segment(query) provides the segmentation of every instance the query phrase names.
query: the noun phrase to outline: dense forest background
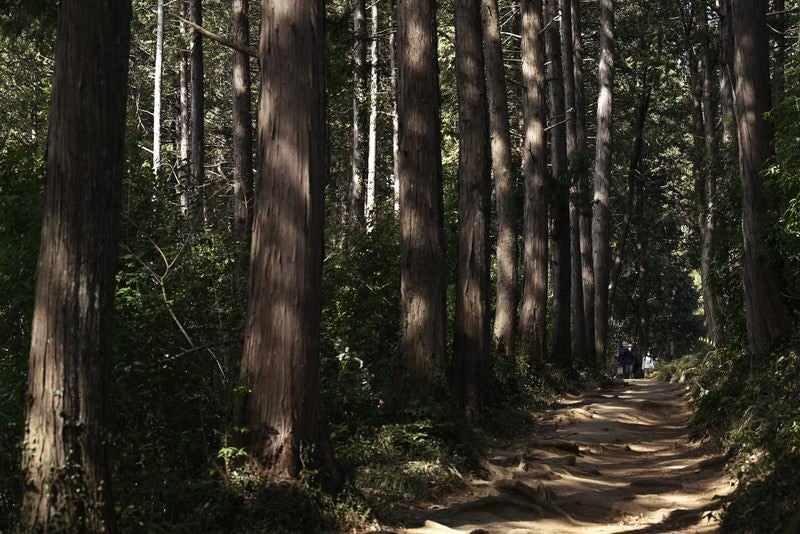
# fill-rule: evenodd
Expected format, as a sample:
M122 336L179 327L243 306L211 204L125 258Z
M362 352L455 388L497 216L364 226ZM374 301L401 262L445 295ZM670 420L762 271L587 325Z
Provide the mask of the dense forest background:
M361 529L391 519L404 502L445 493L460 484L459 470L478 469L483 439L518 430L530 409L547 407L560 393L614 380L617 345L625 340L656 356L669 374L693 382L700 432L719 440L741 485L728 506L729 530L755 531L764 523L791 531L800 523L800 364L796 323L800 285L800 42L796 3L691 0L466 2L325 1L324 38L295 61L318 65L322 125L308 118L322 145L313 149L309 167L325 168L320 186L321 286L314 292L321 319L317 333L298 325L319 372L294 386L312 392L313 441L297 448L295 466L280 474L262 462L250 417L255 389L278 390L273 373L254 386L252 315L276 293L255 293L252 268L268 219L266 184L270 154L263 121L273 117L260 87L285 64L268 61L260 32L275 31L259 2L133 0L112 329L104 379L108 416L102 431L113 495L110 516L121 532L259 532ZM37 271L49 163L58 147L48 146L59 12L58 2L0 0L0 331L0 532L35 524L22 505L27 481L23 467ZM412 93L423 84L401 69L415 39L400 30L413 12L433 9L435 58L428 72L439 93ZM424 365L412 366L408 279L442 293L442 317L421 322L435 327ZM435 243L435 227L408 227L402 215L411 192L430 188L432 220L442 229L437 255L412 273L407 246L414 235ZM402 133L414 102L432 102L437 135L422 141L414 175ZM507 111L507 174L500 189L495 112L498 104ZM599 319L582 299L588 279L607 281L606 316ZM533 212L540 213L545 245L535 273L529 260ZM772 92L767 108L745 107L748 76ZM534 204L531 130L540 127L540 203ZM63 483L61 499L98 506L80 481ZM767 126L754 135L766 149L742 145L748 118ZM765 265L776 286L751 281L749 262ZM583 245L599 240L608 254L586 264ZM314 278L314 254L286 267ZM744 3L759 12L749 28L734 17ZM58 512L47 521L53 530L73 528ZM764 50L749 47L748 32L765 35ZM535 302L525 285L539 279L542 300ZM569 30L575 50L566 49L558 30ZM604 89L613 92L613 108L602 108ZM602 69L613 52L613 84ZM541 306L536 322L525 322L530 307ZM750 152L761 154L760 167L747 163ZM597 216L599 204L609 209L606 224ZM101 151L88 136L84 152ZM284 221L295 224L289 198ZM578 121L585 135L568 139ZM470 49L468 27L480 36ZM759 321L777 330L759 334ZM489 60L495 41L500 63ZM755 235L762 248L747 248Z

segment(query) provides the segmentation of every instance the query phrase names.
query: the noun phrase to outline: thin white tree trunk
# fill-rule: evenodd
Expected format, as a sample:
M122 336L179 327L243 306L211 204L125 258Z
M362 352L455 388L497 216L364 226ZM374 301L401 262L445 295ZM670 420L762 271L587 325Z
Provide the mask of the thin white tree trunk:
M367 173L366 204L365 210L367 232L371 232L374 226L374 222L376 203L376 170L377 148L377 122L378 108L377 104L378 94L378 28L379 24L377 0L372 0L370 8L370 90L370 109L368 130L368 150Z
M157 176L160 168L161 136L161 87L163 66L163 27L164 7L163 0L158 0L157 11L157 23L156 44L154 74L154 93L153 116L153 173Z

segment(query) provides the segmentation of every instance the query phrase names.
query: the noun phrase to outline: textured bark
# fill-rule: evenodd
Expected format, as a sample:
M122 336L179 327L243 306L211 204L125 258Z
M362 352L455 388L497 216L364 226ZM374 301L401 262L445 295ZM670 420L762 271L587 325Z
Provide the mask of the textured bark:
M25 528L33 532L108 532L113 530L113 510L106 448L107 386L110 367L111 332L121 197L131 9L130 1L64 0L60 5L49 121L46 182L30 351L27 418L22 464L26 479L21 515Z
M608 296L609 306L613 305L622 269L623 262L627 259L627 251L630 232L635 219L636 202L638 197L637 192L641 185L640 167L644 142L645 126L650 104L652 89L647 78L647 68L646 66L641 80L642 92L638 98L636 121L634 128L630 157L628 167L627 186L619 243L613 255L609 285Z
M717 344L721 341L718 323L719 312L714 286L712 260L716 214L715 209L716 184L717 176L720 170L716 129L716 115L712 92L712 69L710 49L710 38L707 17L705 9L699 9L697 15L697 28L702 40L700 50L700 66L704 148L705 154L704 163L701 228L701 276L706 336L712 343Z
M719 79L720 103L722 118L722 134L723 164L724 176L733 176L735 169L738 165L738 144L736 138L736 122L733 99L733 89L735 85L735 78L733 60L734 41L731 16L731 0L720 0L719 4L720 58Z
M750 2L733 2L734 65L736 78L735 103L739 145L739 157L742 191L742 224L744 243L743 276L744 280L745 310L749 349L756 355L764 354L786 333L789 315L786 304L780 290L779 274L774 264L774 252L769 251L765 236L765 220L770 210L770 198L764 190L763 174L769 161L774 155L774 135L770 124L763 115L771 110L769 59L766 23L767 0L754 0Z
M515 224L516 207L514 182L511 159L510 125L497 0L482 0L482 16L487 92L489 104L490 144L497 216L497 243L496 304L493 335L495 350L509 358L514 354L516 330L517 302L517 250Z
M455 378L463 409L469 417L479 412L484 405L490 346L489 321L489 251L490 183L489 122L483 52L481 17L481 0L456 0L454 7L456 39L456 67L459 125L459 163L458 167L459 199L458 253L454 345Z
M353 0L353 47L352 52L353 70L352 89L352 127L351 178L349 200L350 221L363 226L365 220L365 208L364 151L363 145L365 114L363 109L366 91L366 7L365 0Z
M543 8L541 0L521 0L520 7L522 22L522 40L521 44L522 62L524 119L522 157L524 182L525 182L523 235L524 243L524 279L520 320L520 336L523 349L533 367L538 367L543 363L546 352L546 315L548 252L546 153L544 125L545 81L543 44L541 38L543 26Z
M323 230L323 188L326 175L323 58L323 10L318 0L262 0L263 21L260 42L261 89L258 119L258 158L260 171L257 183L251 254L250 290L242 367L242 381L250 392L244 403L244 418L251 454L262 464L266 478L274 480L298 477L308 458L328 475L335 476L329 445L322 431L319 394L319 359Z
M562 368L569 368L572 364L570 327L571 281L569 194L566 123L564 118L565 112L563 74L561 60L561 43L559 25L556 19L558 11L557 4L558 0L546 0L545 30L548 90L550 147L552 176L550 192L551 210L554 231L553 240L554 247L553 254L554 261L552 278L553 282L553 340L550 359Z
M590 176L586 127L586 109L583 82L583 45L581 36L579 0L571 0L572 15L573 63L574 73L576 154L574 160L575 187L574 204L579 222L577 229L579 233L580 262L583 293L583 304L586 346L586 362L594 366L596 361L594 342L594 278L591 228L592 210L590 195Z
M600 0L600 52L598 77L599 87L597 107L597 126L595 160L592 234L593 264L595 286L594 319L595 335L595 352L599 362L605 362L610 304L608 298L609 294L610 232L610 198L612 119L614 71L613 57L614 7L613 0Z
M367 223L367 231L371 231L374 225L377 197L376 167L377 157L377 130L378 108L378 46L379 38L378 31L379 27L378 0L372 0L370 11L370 45L369 62L370 66L369 87L369 110L368 133L367 179L365 212Z
M580 248L580 221L578 203L578 183L585 174L582 164L583 156L578 150L576 115L576 90L574 56L575 58L571 0L559 0L559 5L561 20L560 31L566 129L566 148L568 164L569 196L570 266L571 271L570 308L572 327L572 342L573 358L585 364L589 362L588 357L584 306L583 281Z
M396 0L390 0L390 28L389 39L390 71L391 69L390 82L393 96L392 103L392 163L394 208L395 214L399 213L400 186L399 182L398 165L399 139L399 125L397 109L397 73L396 26L395 22L396 4Z
M435 377L440 371L445 353L446 327L444 243L438 72L436 23L436 6L433 0L407 0L397 5L397 39L398 83L397 98L398 120L398 154L397 167L400 186L401 276L401 308L403 371L404 375L399 393L407 403L413 399L423 401L432 395Z
M190 186L190 176L191 170L189 164L190 142L190 130L189 73L189 59L187 50L182 49L180 53L179 66L179 85L178 89L179 99L179 113L176 121L177 153L176 190L179 208L183 217L188 217L191 209ZM179 5L182 17L187 15L188 5L187 0L181 0ZM180 29L183 39L188 32L187 26L181 22Z
M154 90L153 113L153 172L157 176L160 168L161 152L161 95L163 55L163 37L164 15L164 7L163 0L158 0L157 7L156 38L156 43L154 73Z
M190 147L190 174L189 194L198 197L204 180L205 153L204 149L205 135L204 106L204 90L203 37L197 30L191 29L190 53L191 76L190 80L191 90L190 110L191 122ZM190 9L191 21L202 27L202 0L190 0ZM194 223L191 219L192 212L189 211L190 221Z
M232 95L233 147L233 233L239 240L244 240L250 235L252 218L253 180L253 148L252 129L250 60L249 56L235 49L232 53ZM243 46L249 46L249 31L248 0L232 0L232 39Z

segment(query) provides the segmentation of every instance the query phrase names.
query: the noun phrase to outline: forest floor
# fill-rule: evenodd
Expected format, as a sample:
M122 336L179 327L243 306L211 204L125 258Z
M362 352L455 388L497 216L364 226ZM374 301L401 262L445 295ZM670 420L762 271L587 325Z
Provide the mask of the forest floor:
M484 464L488 480L468 479L466 489L443 502L420 505L405 518L406 534L437 534L457 532L518 534L538 532L554 533L675 532L717 532L721 498L732 490L732 484L724 472L725 461L709 442L692 439L690 421L692 414L686 386L644 379L625 381L624 386L591 391L564 398L558 409L539 416L530 435L491 447Z

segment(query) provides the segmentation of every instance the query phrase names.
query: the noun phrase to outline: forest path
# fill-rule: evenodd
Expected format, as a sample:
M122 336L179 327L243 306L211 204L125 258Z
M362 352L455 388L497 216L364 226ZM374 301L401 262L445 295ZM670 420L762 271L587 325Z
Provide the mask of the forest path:
M417 526L403 531L415 534L437 534L457 532L520 534L527 533L716 532L718 528L716 517L720 506L717 497L728 493L732 487L724 472L724 461L708 443L691 441L689 425L691 414L687 386L644 380L628 380L622 387L592 391L564 398L560 408L543 416L534 434L492 449L484 466L491 475L491 481L471 480L468 491L447 503L430 507L405 524Z

